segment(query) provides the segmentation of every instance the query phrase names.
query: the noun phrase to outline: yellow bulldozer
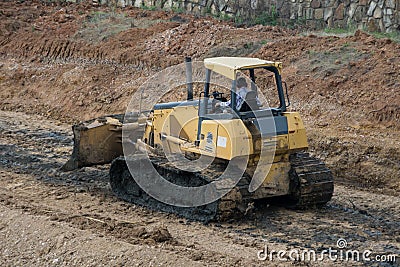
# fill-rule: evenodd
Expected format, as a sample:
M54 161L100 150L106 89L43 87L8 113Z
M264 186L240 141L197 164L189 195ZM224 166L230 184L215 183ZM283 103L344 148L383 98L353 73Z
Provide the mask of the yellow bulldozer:
M187 58L187 100L155 104L151 110L102 117L81 123L73 126L74 138L73 157L64 165L63 170L71 170L85 166L111 163L110 172L110 184L114 193L123 200L202 221L219 220L250 213L253 202L277 197L287 205L298 208L317 207L325 204L331 199L333 192L333 176L323 162L305 152L308 146L305 127L299 113L288 111L289 97L281 77L282 63L255 58L231 57L217 57L204 59L205 78L202 92L194 99L193 83L191 79L191 60ZM275 108L262 103L262 93L257 84L258 75L269 75L272 79L274 93L277 99ZM217 91L210 80L212 75L218 75L230 81L230 87L227 94ZM173 189L173 185L187 189L203 188L196 191L181 191ZM168 182L153 179L157 176L164 178Z

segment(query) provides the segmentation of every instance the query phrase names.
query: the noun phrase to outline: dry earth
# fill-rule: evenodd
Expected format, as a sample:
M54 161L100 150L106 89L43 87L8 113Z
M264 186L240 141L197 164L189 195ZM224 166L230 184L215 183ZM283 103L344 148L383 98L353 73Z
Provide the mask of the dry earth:
M346 238L349 249L372 250L374 254L397 254L397 263L323 261L324 265L361 265L386 266L399 265L400 237L400 45L388 39L377 39L360 31L347 37L321 36L275 27L261 26L241 28L209 18L195 18L187 15L137 9L111 10L85 5L44 3L35 1L1 1L0 6L0 165L0 260L1 266L62 265L96 266L101 265L223 265L271 265L270 261L258 261L257 252L267 244L269 249L313 249L319 252L330 247L335 248L338 238ZM161 69L181 62L185 55L200 61L207 56L238 55L250 55L284 62L284 75L292 101L292 109L300 111L306 124L312 152L325 160L334 173L337 183L333 200L322 210L295 211L272 205L259 206L251 216L240 221L205 225L122 202L113 196L108 185L108 166L91 167L68 173L59 172L59 168L67 160L72 148L71 123L105 114L123 112L133 94L146 79ZM275 260L272 265L320 266L320 263L306 261L282 262Z

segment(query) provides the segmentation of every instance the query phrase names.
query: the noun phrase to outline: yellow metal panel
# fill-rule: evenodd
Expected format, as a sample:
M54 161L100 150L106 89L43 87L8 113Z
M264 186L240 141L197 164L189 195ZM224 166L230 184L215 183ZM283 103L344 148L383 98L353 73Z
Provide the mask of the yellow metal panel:
M200 141L200 149L209 153L213 153L216 157L229 160L235 157L253 154L253 148L251 134L240 119L235 119L233 120L209 120L203 121L202 126L201 133L204 139Z
M174 110L170 109L164 109L162 110L154 110L153 118L154 136L154 143L157 144L157 143L161 144L159 133L163 132L163 131L169 134L169 123L168 118L169 114Z
M268 170L268 174L260 187L255 191L253 196L255 199L268 197L269 196L274 196L285 195L289 194L290 189L289 187L290 183L290 179L288 174L290 169L290 164L287 160L283 162L273 163L272 165L260 166L265 169L266 174Z
M286 112L282 114L287 117L288 125L289 144L289 148L292 150L304 149L308 148L308 144L307 140L306 131L302 120L298 112Z
M284 135L275 136L267 137L262 140L264 149L268 148L268 147L272 149L275 147L275 154L278 154L287 153L289 149L289 146L288 135L284 134Z
M178 137L194 142L197 138L198 116L198 106L179 106L174 108L171 114L171 118L173 116L179 125L179 129L171 129L171 132L178 132L177 138ZM171 125L171 127L175 128L175 125ZM171 123L173 121L170 119Z
M216 142L218 134L218 130L219 124L215 121L203 121L202 125L201 134L201 138L199 146L200 150L201 150L216 156Z
M197 128L198 114L197 106L179 106L171 109L155 110L154 109L153 122L155 137L155 143L160 143L161 141L158 133L165 133L165 134L186 139L190 141L196 140L197 134Z

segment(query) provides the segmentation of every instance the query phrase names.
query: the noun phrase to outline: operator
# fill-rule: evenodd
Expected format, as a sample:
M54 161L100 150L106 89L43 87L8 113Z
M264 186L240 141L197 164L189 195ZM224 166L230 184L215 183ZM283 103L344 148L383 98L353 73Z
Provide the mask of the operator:
M239 112L245 99L247 93L251 91L251 89L248 89L248 85L246 79L243 77L239 77L236 84L237 88L236 92L237 96L236 103L236 108ZM230 101L220 103L220 106L228 106L231 104L231 100L228 100ZM260 101L257 95L256 99L257 103L258 106L262 106Z

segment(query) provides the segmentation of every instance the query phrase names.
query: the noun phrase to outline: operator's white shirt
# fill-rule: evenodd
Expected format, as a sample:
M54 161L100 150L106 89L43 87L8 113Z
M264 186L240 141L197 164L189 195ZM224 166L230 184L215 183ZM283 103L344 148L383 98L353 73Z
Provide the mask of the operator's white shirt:
M236 109L238 110L240 109L242 104L245 99L247 92L249 92L249 91L246 87L242 87L236 91L237 96L236 103ZM221 106L229 106L231 102L231 100L229 100L229 101L221 103Z

